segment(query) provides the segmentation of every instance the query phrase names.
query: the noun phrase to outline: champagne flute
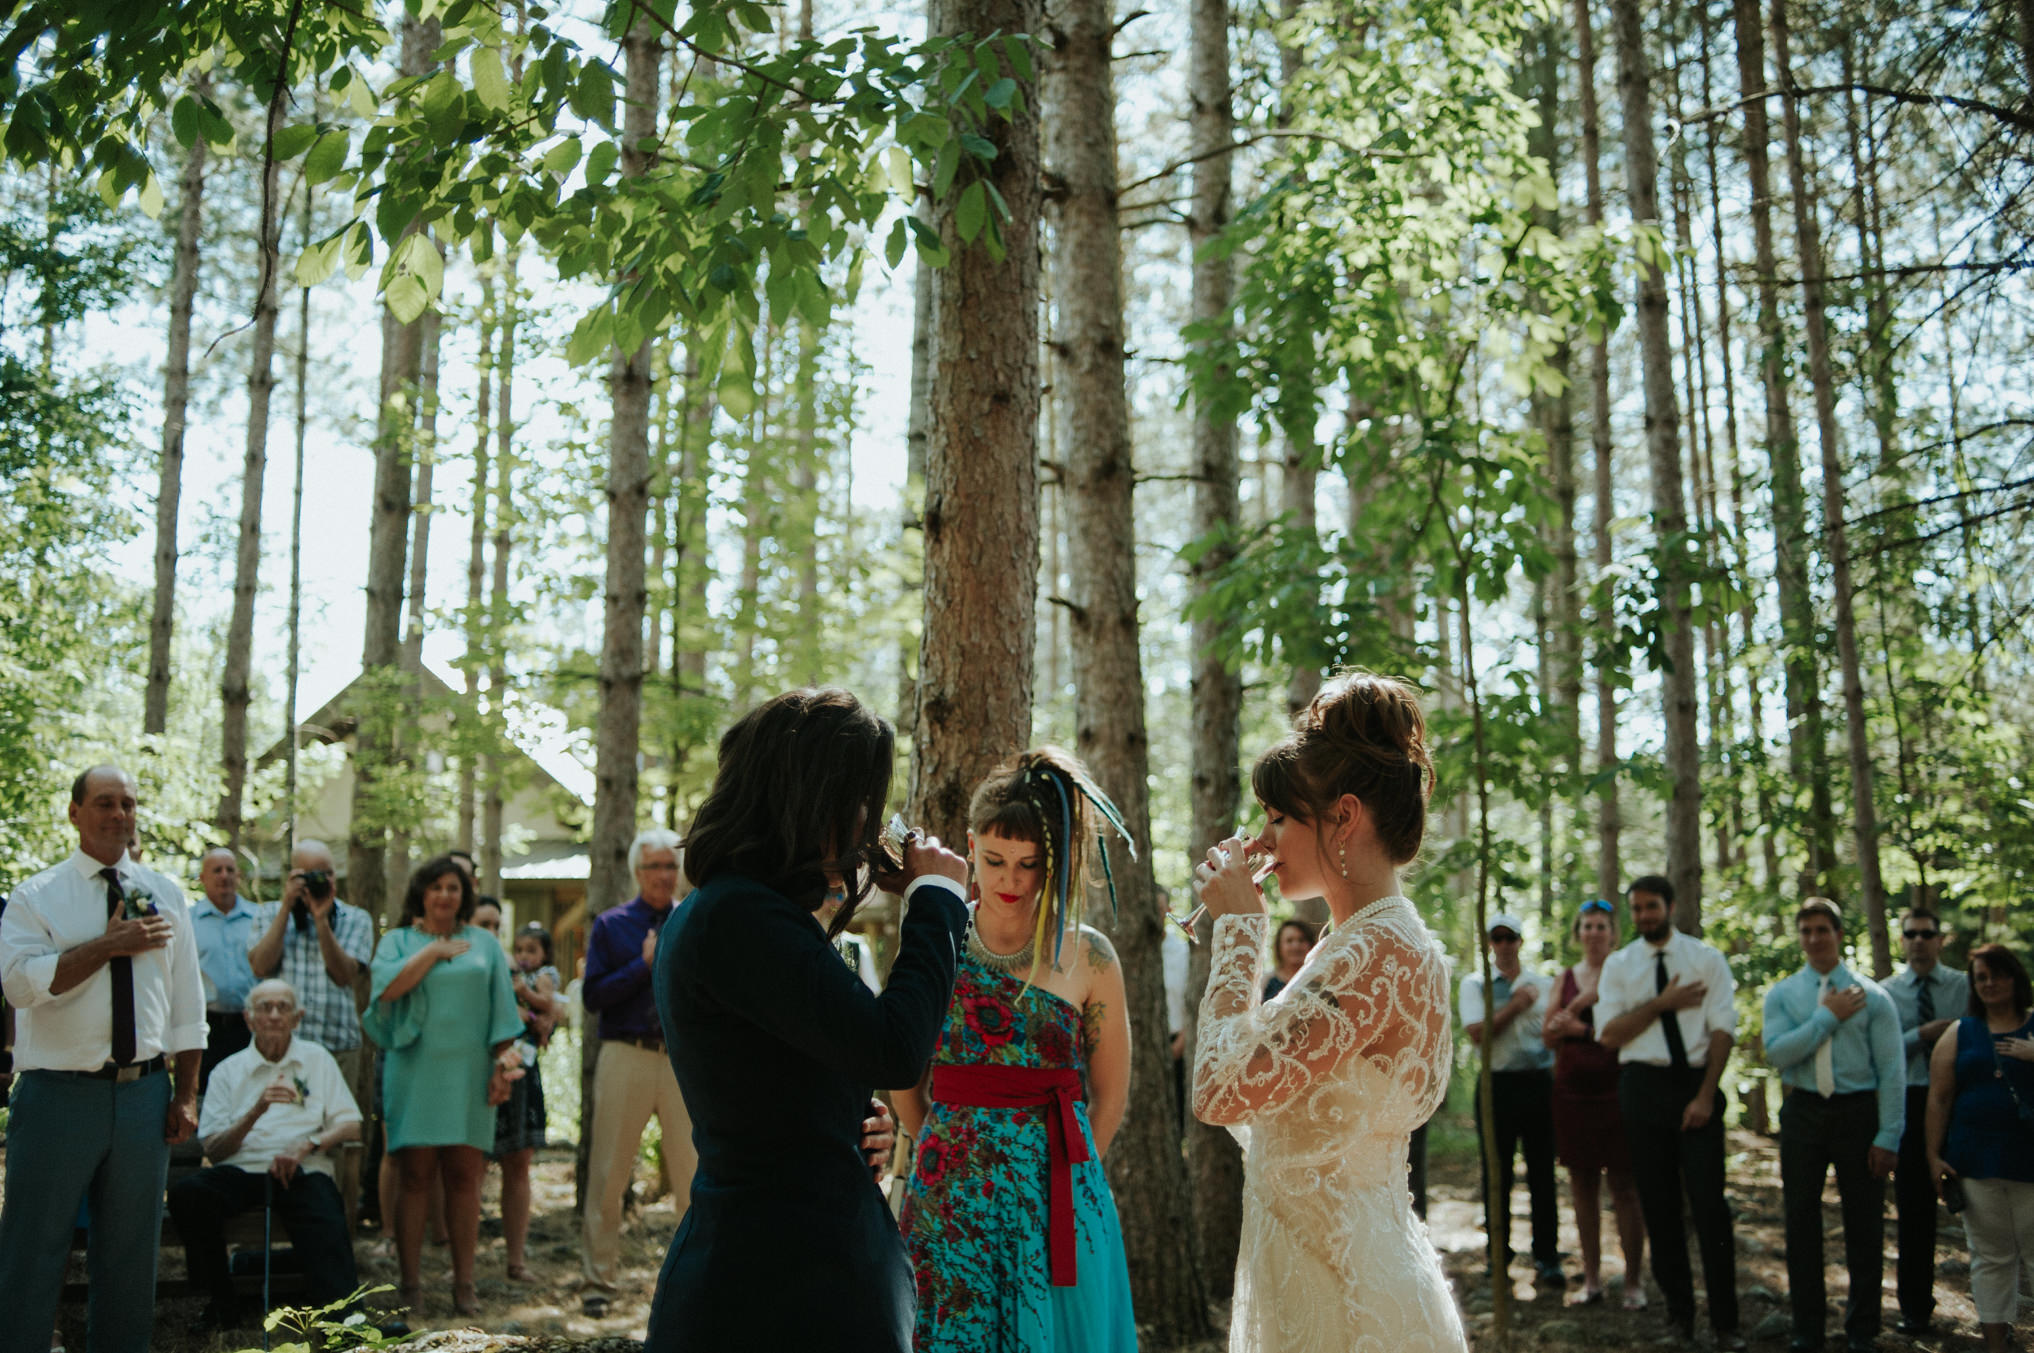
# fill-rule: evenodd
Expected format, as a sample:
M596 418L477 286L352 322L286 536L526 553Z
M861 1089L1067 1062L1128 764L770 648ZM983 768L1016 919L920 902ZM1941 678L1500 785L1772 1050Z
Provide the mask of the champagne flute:
M1207 907L1202 902L1184 919L1168 912L1167 918L1180 928L1191 943L1198 943L1198 938L1193 927L1206 915ZM1244 858L1263 853L1253 844L1246 828L1238 827L1232 835L1245 840ZM1272 872L1273 862L1269 857L1252 873L1252 883L1261 887L1263 881Z

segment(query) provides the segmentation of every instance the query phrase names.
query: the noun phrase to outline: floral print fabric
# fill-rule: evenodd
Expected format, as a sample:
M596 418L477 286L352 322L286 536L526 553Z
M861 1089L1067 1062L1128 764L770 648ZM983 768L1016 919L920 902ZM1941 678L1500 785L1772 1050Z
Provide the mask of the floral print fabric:
M915 1348L920 1353L1044 1353L1051 1350L1134 1351L1135 1330L1118 1219L1082 1104L1075 1107L1090 1159L1072 1163L1078 1283L1071 1287L1052 1287L1048 1263L1048 1107L980 1108L934 1102L921 1132L900 1221L914 1270L918 1302ZM977 962L962 951L952 1002L932 1064L1085 1069L1087 1051L1079 1011L1063 999Z

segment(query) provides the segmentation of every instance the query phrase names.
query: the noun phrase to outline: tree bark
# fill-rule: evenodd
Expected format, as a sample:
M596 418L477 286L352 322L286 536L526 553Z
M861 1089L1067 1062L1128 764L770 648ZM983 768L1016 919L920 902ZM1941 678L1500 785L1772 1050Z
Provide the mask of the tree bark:
M516 288L520 245L510 245L503 259L498 367L496 387L493 524L488 610L488 678L489 752L483 763L483 788L480 862L483 885L496 895L501 895L505 814L505 774L500 748L505 729L508 683L506 666L510 565L515 522L513 385L520 297Z
M963 840L967 802L975 785L1000 759L1029 742L1036 639L1035 609L1040 547L1037 440L1040 393L1038 344L1040 153L1036 92L1030 89L1012 119L993 118L984 130L998 152L982 173L998 189L1011 214L1002 227L1006 257L998 263L981 242L963 246L954 219L959 190L935 203L932 220L953 259L933 278L934 359L928 410L924 544L924 601L910 801L917 824L948 841ZM932 36L1044 32L1042 0L932 0L929 29Z
M1671 784L1666 823L1667 873L1674 885L1676 923L1687 932L1700 933L1702 892L1700 758L1686 516L1683 498L1680 438L1665 279L1656 260L1640 268L1636 310L1644 391L1645 423L1652 487L1666 671L1663 675L1663 714L1666 730L1666 765ZM1625 138L1628 191L1634 221L1643 226L1659 226L1657 159L1651 124L1650 81L1638 0L1611 0Z
M1615 583L1610 572L1614 561L1611 523L1615 516L1608 334L1590 346L1591 436L1593 463L1593 625L1600 636L1616 633ZM1605 645L1595 668L1596 760L1599 781L1597 821L1598 835L1597 890L1600 897L1615 898L1622 894L1620 859L1621 812L1617 776L1620 760L1617 750L1618 715L1617 692L1618 665L1612 645ZM1600 120L1595 85L1595 51L1590 0L1572 0L1577 34L1582 157L1586 184L1586 214L1589 224L1601 228L1604 218L1604 194L1601 179Z
M1197 324L1227 325L1233 303L1232 264L1205 247L1228 226L1232 208L1233 119L1228 0L1192 0L1190 7L1190 153L1195 157L1189 235L1192 247L1191 318ZM1219 620L1204 616L1193 621L1190 687L1191 723L1189 859L1197 859L1236 828L1240 793L1239 758L1241 678L1224 659L1228 644ZM1194 537L1211 545L1189 569L1194 596L1204 598L1234 557L1239 508L1238 436L1234 417L1197 399L1192 414L1192 525ZM1189 1118L1187 1135L1203 1264L1212 1296L1227 1297L1232 1289L1241 1229L1242 1160L1232 1135ZM1199 944L1190 958L1186 1058L1194 1058L1196 1009L1208 977L1207 945Z
M348 900L387 923L401 901L388 890L385 870L388 842L386 818L377 800L377 785L393 751L402 711L398 700L407 535L411 507L413 438L423 333L421 321L403 324L385 306L382 317L382 352L372 511L368 552L360 702L353 754L354 780L348 850ZM425 75L440 40L440 24L436 19L404 23L401 72L410 77Z
M1807 567L1808 532L1797 433L1790 405L1771 218L1766 62L1759 0L1733 0L1740 85L1744 102L1744 157L1750 186L1768 453L1771 465L1776 587L1781 625L1789 747L1789 776L1795 788L1808 787L1810 803L1802 837L1807 863L1797 882L1805 893L1824 888L1833 859L1833 835L1812 598Z
M650 345L647 339L632 352L615 349L610 362L611 416L606 524L607 541L603 639L599 669L600 708L596 757L596 786L588 893L589 910L597 913L627 900L633 892L625 857L636 828L644 621L647 597L644 569L649 480ZM622 166L624 177L642 177L653 158L638 143L656 135L656 100L661 55L653 22L645 15L632 26L625 43L628 86Z
M426 616L428 549L434 505L434 485L439 394L438 385L443 316L435 307L426 311L419 321L421 327L416 448L407 605L407 624L404 642L404 662L413 671L419 670Z
M308 354L311 326L311 290L306 286L299 291L299 321L295 359L294 443L286 634L284 717L286 744L282 846L284 860L293 853L296 835L299 746L298 695L300 673L303 474L308 425ZM300 236L304 247L309 247L313 236L315 186L306 183L301 207Z
M627 901L634 893L626 855L637 828L642 686L644 669L643 632L646 607L645 536L650 482L649 431L652 343L646 337L631 353L615 348L610 361L611 414L606 505L606 557L603 637L598 670L599 712L596 734L595 799L589 845L588 918ZM656 136L661 53L653 18L639 13L624 42L627 81L621 166L623 178L642 178L655 156L642 145ZM579 1092L581 1123L593 1121L593 1074L600 1040L592 1036L582 1040ZM582 1132L575 1172L575 1207L583 1206L587 1135Z
M142 730L145 735L160 735L166 730L178 549L178 521L189 384L190 335L198 270L207 143L199 136L189 149L180 182L180 202L170 298L170 319L164 381L164 419L156 514L154 595L150 626L150 651ZM207 96L210 83L201 77L192 88L195 97Z
M1825 540L1832 570L1833 614L1846 715L1852 792L1851 817L1859 870L1859 893L1870 937L1875 978L1885 979L1892 971L1874 794L1874 777L1854 615L1851 559L1844 517L1844 475L1835 408L1835 385L1827 327L1823 275L1825 270L1817 209L1807 177L1796 89L1790 62L1786 0L1772 0L1771 21L1775 65L1781 79L1783 125L1803 289L1803 306L1821 457Z
M482 674L488 643L484 616L489 493L491 473L490 440L492 434L495 291L492 269L480 268L481 303L479 308L474 463L469 512L470 520L463 682L467 705L461 717L479 723ZM466 739L461 755L457 836L459 848L471 854L475 851L479 789L477 735Z
M1111 70L1112 8L1108 0L1064 0L1055 13L1055 50L1049 69L1051 170L1061 187L1058 240L1056 408L1064 415L1071 639L1076 751L1119 808L1140 845L1137 857L1116 866L1117 911L1101 921L1117 940L1132 1028L1134 1094L1106 1162L1123 1228L1135 1308L1155 1343L1172 1347L1210 1334L1206 1296L1198 1267L1187 1169L1181 1156L1161 955L1164 922L1155 892L1149 843L1149 754L1139 640L1132 450L1125 370L1114 87Z
M247 422L233 596L221 685L222 713L220 734L223 783L215 830L228 848L238 851L241 843L247 762L246 741L254 613L261 547L261 522L270 403L275 381L272 366L279 312L277 277L280 268L281 204L278 199L280 165L269 163L263 192L266 212L258 227L259 284L250 343ZM279 104L267 124L271 139L283 121Z

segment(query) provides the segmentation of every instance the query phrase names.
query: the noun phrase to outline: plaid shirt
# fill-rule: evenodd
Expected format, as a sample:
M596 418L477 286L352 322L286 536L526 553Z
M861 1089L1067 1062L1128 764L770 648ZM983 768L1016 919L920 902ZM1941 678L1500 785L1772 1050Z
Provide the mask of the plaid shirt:
M278 975L291 983L297 993L303 1019L296 1032L334 1053L360 1047L362 1035L352 987L335 984L326 970L315 927L299 929L293 919L285 922L282 963ZM339 900L330 921L339 948L363 967L370 963L374 942L372 922L365 911ZM280 902L254 905L252 932L257 941L266 932L281 906Z

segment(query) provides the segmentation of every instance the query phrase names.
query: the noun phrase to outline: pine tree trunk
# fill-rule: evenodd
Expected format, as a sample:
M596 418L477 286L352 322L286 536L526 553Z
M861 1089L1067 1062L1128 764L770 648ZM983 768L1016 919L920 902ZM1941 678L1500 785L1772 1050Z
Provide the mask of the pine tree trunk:
M359 718L355 737L347 886L349 901L385 922L393 920L402 899L387 888L388 831L376 801L376 784L393 757L401 713L399 667L402 657L402 609L412 485L412 456L423 334L421 321L403 324L384 306L373 500L368 552ZM427 73L441 36L438 20L404 22L401 73L413 77Z
M1676 922L1682 929L1699 934L1702 899L1700 753L1697 731L1697 702L1679 427L1666 287L1662 270L1655 260L1640 268L1636 311L1644 392L1645 422L1653 495L1664 647L1668 668L1663 677L1666 766L1671 785L1666 822L1667 874L1674 885ZM1628 191L1634 222L1657 228L1660 222L1649 74L1638 0L1611 0L1625 138Z
M1810 800L1803 838L1807 863L1797 882L1802 891L1813 893L1825 887L1833 860L1833 836L1812 597L1807 566L1808 532L1798 442L1785 371L1786 341L1779 311L1776 256L1772 235L1766 66L1759 0L1733 0L1740 88L1744 100L1744 156L1750 185L1768 450L1771 467L1776 587L1781 624L1789 746L1789 777L1795 788L1808 787Z
M1611 522L1615 518L1609 357L1607 335L1590 347L1591 437L1593 464L1593 626L1600 636L1617 632L1614 583L1610 573L1614 559ZM1621 762L1617 751L1617 662L1608 644L1596 665L1596 761L1599 786L1597 893L1606 899L1622 896L1620 853L1621 817L1617 773ZM1586 186L1586 214L1589 224L1601 228L1604 218L1604 194L1601 179L1600 119L1595 88L1595 49L1590 0L1573 0L1577 37L1582 154Z
M998 153L984 172L1012 213L1002 227L1006 258L996 262L981 241L963 246L953 219L958 191L934 204L933 221L953 259L933 280L934 361L929 401L924 522L924 605L914 734L911 803L915 822L946 841L963 840L968 795L996 762L1030 740L1040 536L1038 502L1040 127L1034 90L1013 120L992 119L986 130ZM930 35L1044 32L1042 0L932 0Z
M479 309L474 464L469 512L470 522L463 676L466 703L462 717L479 723L481 682L488 632L484 617L489 486L491 473L490 438L492 434L495 286L491 268L480 268L481 299ZM463 741L460 764L457 840L460 849L472 854L476 844L476 820L479 798L478 756L479 730Z
M515 521L513 388L519 308L517 285L519 246L511 244L504 258L499 326L498 378L496 385L493 522L487 628L489 747L499 749L505 728L507 628L509 619L509 570ZM501 896L505 815L505 780L502 756L492 749L482 762L483 789L480 863L484 887Z
M1196 324L1227 325L1232 305L1233 273L1228 259L1207 254L1203 247L1226 228L1231 215L1234 132L1227 0L1192 0L1189 78L1190 152L1195 156L1189 239L1195 251L1191 288L1191 317ZM1221 624L1210 617L1194 620L1190 696L1192 731L1189 859L1197 859L1236 828L1239 803L1241 676L1227 665ZM1214 543L1189 567L1194 596L1205 596L1233 558L1239 511L1238 435L1234 417L1196 401L1192 427L1193 466L1192 527L1195 538ZM1203 1264L1212 1296L1227 1297L1232 1289L1241 1229L1242 1158L1229 1132L1189 1119L1187 1135ZM1208 946L1196 944L1189 969L1186 1055L1191 1067L1197 1007L1208 977Z
M649 481L650 343L646 340L632 352L614 351L609 369L612 406L606 503L606 569L603 640L599 668L600 710L597 732L596 789L588 893L589 912L597 913L628 900L634 889L626 867L627 850L636 830L644 619L648 595L644 571ZM628 85L622 166L625 177L641 177L652 159L638 145L656 135L656 103L661 55L653 22L645 15L632 26L625 43Z
M589 845L587 912L589 918L627 901L635 892L626 857L637 827L644 628L646 606L645 537L649 490L650 340L644 339L631 353L615 348L610 361L611 416L606 504L606 558L603 637L598 672L599 712L596 734L595 799ZM624 178L643 177L655 156L642 145L656 136L661 57L655 24L648 14L639 14L624 42L627 82L621 167ZM592 1122L594 1069L600 1040L591 1036L582 1040L579 1094L581 1123ZM582 1132L575 1169L575 1206L583 1206L587 1136Z
M303 477L308 426L308 354L311 324L311 291L307 286L299 291L299 321L295 359L294 443L286 632L284 716L286 744L282 850L285 861L293 853L296 835L299 746L298 710L301 628L301 576ZM315 187L306 183L301 211L300 237L305 248L312 243Z
M150 626L150 651L142 730L145 735L160 735L166 730L178 549L178 521L188 398L190 336L198 269L207 144L201 136L193 141L181 175L179 216L170 295L170 318L164 381L164 421L156 514L154 595ZM201 78L193 87L195 97L209 93L209 83Z
M1058 47L1048 68L1050 169L1061 188L1058 237L1056 406L1063 412L1076 751L1115 801L1139 844L1138 856L1115 867L1118 911L1099 920L1116 937L1132 1029L1134 1094L1106 1162L1121 1216L1135 1309L1157 1345L1170 1346L1208 1337L1207 1301L1197 1262L1188 1175L1179 1142L1161 954L1163 919L1155 891L1149 837L1149 754L1139 640L1132 454L1125 370L1114 90L1110 61L1114 18L1109 0L1067 0L1054 14Z
M1846 715L1851 776L1853 842L1858 856L1860 897L1870 935L1874 976L1882 980L1892 972L1874 793L1874 778L1855 624L1851 559L1844 517L1845 501L1843 467L1835 407L1835 384L1827 329L1823 258L1817 208L1809 186L1802 147L1799 111L1789 54L1786 0L1772 0L1771 23L1775 62L1783 89L1783 124L1803 290L1803 308L1821 455L1825 541L1831 566L1836 637Z
M237 851L241 843L247 762L246 742L253 625L261 547L261 522L270 403L275 380L272 368L279 312L277 286L280 263L281 213L279 164L269 163L264 188L267 216L259 224L261 275L250 342L247 421L233 597L221 685L222 711L220 734L223 787L214 829L227 847ZM279 104L268 124L271 139L283 120Z
M404 662L413 671L419 670L426 615L430 527L434 513L434 487L439 396L438 384L443 315L435 307L426 311L419 321L422 330L418 390L418 414L409 569Z

